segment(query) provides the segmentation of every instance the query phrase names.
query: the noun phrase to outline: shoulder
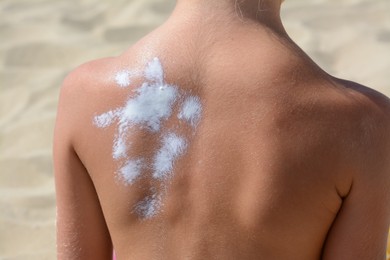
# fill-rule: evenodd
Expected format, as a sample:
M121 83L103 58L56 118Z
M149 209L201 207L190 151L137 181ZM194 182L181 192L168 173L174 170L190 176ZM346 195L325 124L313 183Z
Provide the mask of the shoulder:
M373 191L382 185L390 185L390 99L377 91L357 83L333 78L331 81L321 82L310 95L309 99L305 98L304 106L309 112L305 113L305 117L310 124L305 124L304 127L311 127L316 130L309 133L312 135L306 135L306 139L312 142L311 136L317 137L314 142L321 140L322 151L327 150L326 156L330 156L334 161L334 165L341 165L338 169L342 169L337 177L340 178L340 185L343 195L347 194L352 184L360 183L364 186L370 186Z
M92 86L96 86L103 81L105 75L110 71L114 69L115 65L118 61L118 57L109 57L87 62L81 65L74 69L66 76L64 80L60 91L69 94L72 92L77 91L86 90Z
M65 78L61 86L57 111L55 138L64 140L68 140L68 142L73 143L75 139L83 135L83 132L87 132L89 128L90 118L103 101L102 102L102 97L109 88L112 73L118 65L118 58L104 58L97 60L88 62L79 66L70 72Z
M386 140L389 141L390 139L390 99L385 95L375 90L357 83L349 81L342 80L341 82L346 90L347 96L349 100L354 106L356 110L360 113L362 121L362 126L361 131L363 131L365 135L375 134L375 137L381 138L382 142Z
M67 116L72 115L75 110L84 111L83 106L85 108L86 102L92 104L94 98L96 98L94 93L98 93L105 88L105 86L109 84L110 80L109 73L114 69L117 58L105 58L96 60L85 63L79 66L73 70L65 77L61 86L59 99L58 112L59 116L66 112Z
M357 176L369 182L376 180L376 185L380 182L386 185L390 185L390 99L385 95L368 87L349 81L342 80L340 81L345 91L345 95L349 104L356 115L356 133L353 147L356 151L355 164L357 166Z
M329 119L333 120L345 129L347 134L354 138L358 138L360 143L368 145L373 144L379 137L384 145L385 140L390 139L389 130L390 132L390 99L385 95L373 89L355 82L339 79L334 79L331 81L327 81L326 87L321 87L321 92L319 105L326 115L332 115Z
M371 107L374 108L382 113L384 113L385 116L389 116L390 108L390 98L385 95L373 89L355 82L343 80L341 80L342 83L345 88L353 95L366 101L366 104Z

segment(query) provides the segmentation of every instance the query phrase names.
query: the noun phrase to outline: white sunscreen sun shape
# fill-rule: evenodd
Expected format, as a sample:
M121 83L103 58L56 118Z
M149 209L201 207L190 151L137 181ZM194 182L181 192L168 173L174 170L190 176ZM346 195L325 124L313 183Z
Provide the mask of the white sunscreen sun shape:
M199 96L188 95L182 91L176 86L169 84L164 81L164 72L160 61L157 57L148 62L142 74L145 80L140 87L135 89L135 95L127 100L123 107L114 109L94 117L93 124L99 128L106 128L116 123L117 129L114 139L112 149L112 155L114 160L120 163L116 174L119 180L125 185L131 185L144 176L148 170L152 171L151 178L160 182L162 186L162 191L166 190L167 183L173 176L173 171L175 163L186 151L188 147L188 142L186 136L180 136L170 129L165 130L161 129L162 123L172 117L173 110L173 106L179 102L179 112L176 116L179 120L189 125L194 131L201 118L202 110L201 102ZM131 158L128 154L131 149L131 143L129 139L132 129L136 126L151 133L158 134L161 139L160 145L156 151L154 157L149 160L146 158ZM156 216L161 209L163 193L158 193L156 189L151 189L151 194L145 197L134 206L133 211L143 219L148 219ZM127 70L120 70L116 74L114 79L119 88L125 88L130 86L132 77L141 75L138 72Z

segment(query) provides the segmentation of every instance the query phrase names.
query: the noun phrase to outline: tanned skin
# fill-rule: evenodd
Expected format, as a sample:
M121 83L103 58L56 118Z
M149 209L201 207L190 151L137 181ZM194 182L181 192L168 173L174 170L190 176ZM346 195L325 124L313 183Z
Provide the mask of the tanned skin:
M203 259L328 260L384 260L390 215L390 102L387 97L359 84L334 78L323 71L294 44L284 30L279 15L281 2L273 0L248 0L241 3L231 0L180 0L168 21L117 57L107 58L87 63L70 73L62 85L54 143L54 156L58 211L57 228L58 259L111 259L113 247L119 260L166 259ZM152 219L143 220L131 210L152 184L146 180L130 186L121 184L115 176L118 165L112 157L112 147L116 125L101 130L92 124L94 116L123 105L144 80L136 77L129 88L118 88L112 76L121 69L142 70L153 57L159 57L164 68L165 81L200 97L203 105L202 118L186 152L174 165L174 176L168 187L161 212ZM158 148L159 143L151 140L149 132L139 129L131 136L137 154L146 156ZM177 119L171 118L163 126L164 130L177 125Z

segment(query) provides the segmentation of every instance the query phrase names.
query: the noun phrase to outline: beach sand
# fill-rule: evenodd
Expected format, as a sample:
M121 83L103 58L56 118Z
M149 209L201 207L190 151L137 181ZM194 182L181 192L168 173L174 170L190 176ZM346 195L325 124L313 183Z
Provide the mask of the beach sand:
M52 136L60 85L65 75L73 68L86 61L102 57L117 55L165 20L174 6L174 0L116 0L110 1L90 0L0 0L0 209L0 260L55 259L55 195L51 157ZM390 95L390 0L287 0L283 8L283 19L290 36L326 70L334 75L356 81Z

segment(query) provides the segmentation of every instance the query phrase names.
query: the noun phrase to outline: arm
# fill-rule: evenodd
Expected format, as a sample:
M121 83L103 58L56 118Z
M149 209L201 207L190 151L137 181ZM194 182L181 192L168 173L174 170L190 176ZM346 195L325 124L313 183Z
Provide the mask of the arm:
M73 140L77 131L77 113L72 113L72 109L80 92L77 88L79 79L73 75L66 80L62 88L58 110L54 141L54 163L56 190L57 212L57 249L58 259L111 259L112 255L112 247L111 240L97 195L92 181L87 171L74 150Z
M389 228L390 210L389 190L390 190L388 178L382 184L375 186L368 185L362 180L355 180L348 196L344 201L342 207L329 232L323 253L323 260L350 260L354 259L369 260L385 260L386 244L387 233Z
M390 132L389 121L390 109L386 109L384 116L380 118L376 125L369 125L375 132L371 132L369 140L362 138L363 143L368 144L361 150L359 159L354 161L360 170L354 176L349 194L344 200L341 208L328 234L327 240L324 247L322 260L350 260L354 259L367 260L385 260L386 256L386 243L390 220Z

